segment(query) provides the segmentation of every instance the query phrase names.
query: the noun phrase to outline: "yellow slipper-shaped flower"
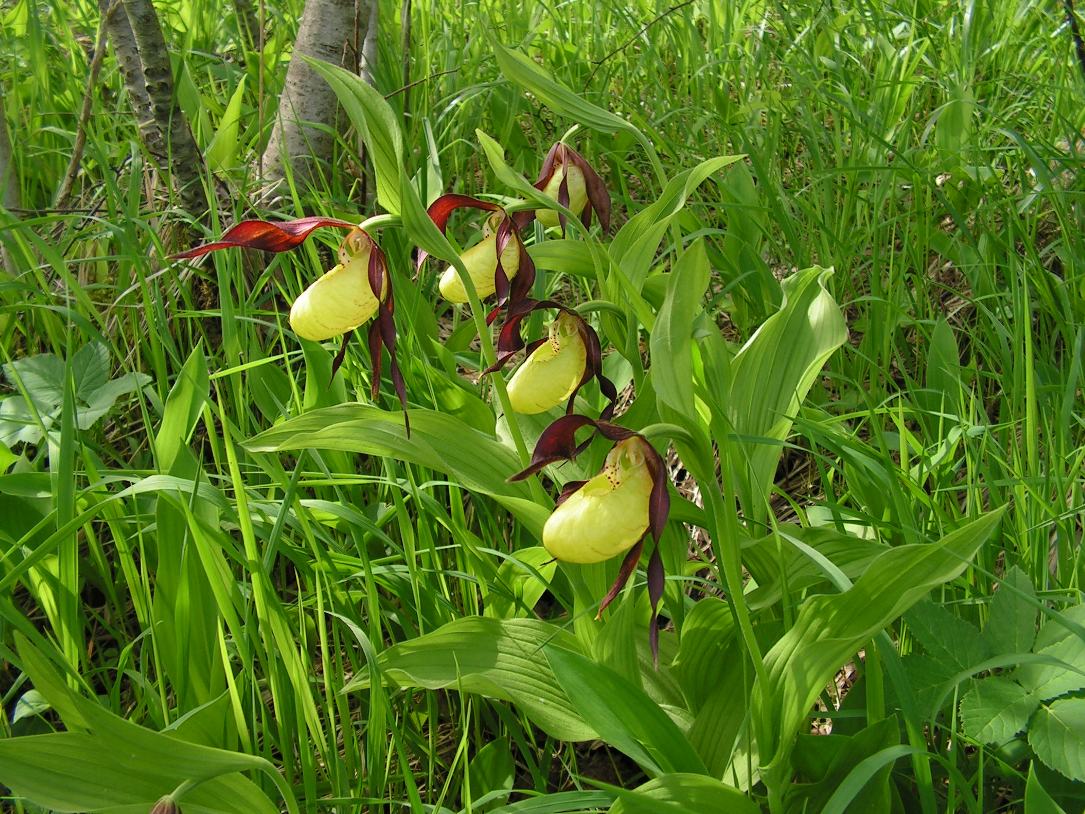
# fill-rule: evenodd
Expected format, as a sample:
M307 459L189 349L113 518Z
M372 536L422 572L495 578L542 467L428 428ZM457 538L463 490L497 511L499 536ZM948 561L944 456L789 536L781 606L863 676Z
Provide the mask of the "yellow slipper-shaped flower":
M542 191L548 196L557 201L562 180L568 175L567 187L569 196L567 208L579 217L588 201L588 193L583 171L575 164L559 164L555 165L555 171ZM537 220L545 227L557 227L559 223L558 211L546 209L538 209L536 213Z
M586 564L604 561L630 549L643 537L649 526L649 502L653 487L653 480L642 445L647 443L637 435L617 443L607 456L603 470L565 500L548 519L543 530L543 544L547 551L557 559L565 562Z
M460 257L466 267L478 296L481 300L496 291L496 279L497 259L496 244L497 234L494 232L466 250ZM469 299L456 268L449 266L442 275L439 282L439 289L442 296L453 303L467 303ZM512 281L519 269L519 244L513 236L501 254L502 267L507 278Z
M507 389L512 409L516 412L524 414L535 414L543 412L566 401L583 381L587 362L587 350L580 332L577 318L562 311L549 327L549 338L535 349L517 370L507 385Z
M370 251L367 247L344 263L338 264L309 286L292 305L289 319L292 329L301 338L314 341L321 341L347 333L370 319L375 313L379 303L371 288L368 275Z

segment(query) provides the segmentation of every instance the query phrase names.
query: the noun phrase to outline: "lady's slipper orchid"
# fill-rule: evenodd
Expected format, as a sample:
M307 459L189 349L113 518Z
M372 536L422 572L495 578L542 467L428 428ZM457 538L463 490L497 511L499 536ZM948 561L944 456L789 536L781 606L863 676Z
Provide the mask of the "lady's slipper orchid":
M669 511L666 468L660 455L642 435L605 421L596 421L581 415L567 415L552 423L539 437L529 466L509 480L519 480L539 471L548 464L573 458L591 441L576 444L575 435L580 428L591 426L602 436L616 442L599 474L587 481L567 483L543 529L543 545L557 560L581 564L598 563L627 551L616 580L600 604L599 615L614 600L636 568L648 532L656 542L648 564L648 586L652 612L649 632L653 653L658 649L658 605L663 593L664 577L659 545Z
M292 328L299 337L312 341L321 341L350 332L370 319L376 312L380 301L369 281L371 261L375 244L360 228L347 236L339 250L340 263L323 275L303 292L291 307L289 320ZM387 296L387 276L383 275L381 297Z
M577 215L586 229L590 224L593 211L597 213L604 232L608 232L611 206L609 194L601 178L581 155L563 143L559 142L554 144L546 157L535 187ZM537 220L546 227L561 226L564 232L564 216L553 210L540 209L535 212Z
M223 234L219 240L193 248L175 255L176 259L196 258L217 250L239 247L275 252L287 251L301 244L315 229L326 226L351 230L339 247L339 263L306 289L293 305L290 312L290 323L296 334L303 339L321 341L337 335L345 335L332 367L333 376L342 363L350 336L356 328L376 315L368 333L368 343L373 365L372 392L374 400L379 393L382 347L389 352L391 377L404 412L404 420L409 435L405 386L395 353L396 337L392 288L385 255L377 243L363 230L349 222L333 218L311 217L277 224L258 220L242 221Z
M499 226L492 221L485 230L483 239L466 250L460 257L469 274L476 293L480 300L496 292L498 263L497 244ZM459 304L467 303L469 298L456 267L448 266L439 281L439 289L442 296L451 302ZM514 280L519 268L520 254L518 241L509 239L501 253L500 266L508 281Z
M610 400L600 417L605 420L610 417L617 394L613 383L603 375L601 346L597 333L578 313L553 301L537 301L528 299L511 308L499 334L497 346L497 363L484 372L492 372L503 367L514 354L525 347L520 331L522 320L538 309L557 309L559 314L549 327L548 336L527 346L528 356L507 384L508 393L513 411L525 414L541 413L567 400L567 411L571 413L578 391L593 378L599 380L600 391Z
M431 219L443 233L453 212L462 208L470 208L493 213L481 241L464 251L460 257L470 276L477 295L481 298L496 293L499 305L511 306L526 299L535 279L535 268L520 237L518 229L526 219L512 216L498 205L465 195L446 194L434 201L427 210ZM445 298L456 303L468 302L467 292L455 267L447 267L442 276L438 287ZM428 255L424 251L419 253L416 263L417 269L421 267Z
M551 515L543 528L543 545L557 560L584 564L604 561L625 552L641 541L649 526L649 504L654 485L652 475L646 463L645 449L647 442L640 436L634 435L617 443L608 454L602 471L567 496Z

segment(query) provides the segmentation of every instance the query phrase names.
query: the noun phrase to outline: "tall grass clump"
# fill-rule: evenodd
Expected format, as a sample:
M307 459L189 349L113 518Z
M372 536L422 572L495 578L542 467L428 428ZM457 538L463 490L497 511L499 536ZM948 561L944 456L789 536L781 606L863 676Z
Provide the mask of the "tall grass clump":
M696 0L664 9L649 3L382 5L374 82L314 61L341 103L335 156L304 183L289 176L270 196L258 177L302 4L261 4L264 35L254 42L244 16L204 2L158 4L180 109L204 158L207 211L187 210L166 167L145 147L112 51L89 83L101 16L96 4L17 1L0 8L0 82L14 188L0 214L0 695L0 793L14 812L45 811L829 811L1080 811L1085 803L1085 615L1082 602L1085 297L1079 174L1084 80L1062 12L1034 3L787 5ZM83 153L62 196L73 148Z

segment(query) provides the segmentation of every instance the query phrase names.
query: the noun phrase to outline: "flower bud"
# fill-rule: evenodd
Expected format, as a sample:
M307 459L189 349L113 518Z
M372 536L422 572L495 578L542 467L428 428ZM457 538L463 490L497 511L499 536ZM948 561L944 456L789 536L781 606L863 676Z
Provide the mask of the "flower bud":
M567 178L567 188L569 199L567 207L575 215L579 217L588 201L588 193L583 171L575 164L556 163L553 174L541 192L559 202L560 187L563 179ZM555 227L559 225L559 216L557 211L546 209L538 209L536 213L537 220L545 227Z
M570 398L584 380L587 362L587 349L580 331L580 319L564 311L550 325L548 338L539 345L516 371L506 387L513 411L524 414L536 414L546 411Z
M543 545L557 560L584 564L604 561L630 549L642 539L649 526L649 504L655 479L647 461L647 443L641 436L633 436L617 443L608 455L602 471L574 492L555 509L543 528Z
M181 814L181 807L168 795L159 799L150 811L150 814Z
M497 253L496 248L497 234L495 232L487 235L480 241L463 252L461 259L470 276L477 295L480 299L495 293L496 287ZM466 303L470 300L455 267L449 266L442 275L439 282L439 289L442 296L453 303ZM514 238L509 240L501 255L501 265L507 279L511 280L518 272L520 259L518 241Z
M292 305L289 319L292 329L301 338L314 341L320 341L349 332L371 318L378 308L378 299L374 294L369 279L369 264L372 245L367 243L355 254L348 256L341 252L341 262L309 286ZM387 282L385 281L381 298L387 293Z

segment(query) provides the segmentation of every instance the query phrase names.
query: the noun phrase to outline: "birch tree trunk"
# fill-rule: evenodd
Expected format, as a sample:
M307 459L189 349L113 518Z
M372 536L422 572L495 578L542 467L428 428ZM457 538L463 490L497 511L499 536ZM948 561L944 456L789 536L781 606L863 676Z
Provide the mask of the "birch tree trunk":
M132 98L140 119L140 132L148 149L163 169L167 169L174 189L186 211L200 219L208 211L208 201L201 178L204 163L186 119L176 104L171 63L157 15L150 0L122 0L128 24L138 52L138 62L146 98ZM139 78L133 75L128 91L139 93ZM110 31L111 39L115 30L123 38L123 25L114 23ZM124 62L118 42L113 40L124 71ZM114 21L122 15L113 14Z
M314 178L319 165L331 161L337 122L338 103L334 93L328 84L298 56L305 55L353 70L352 43L354 27L355 0L306 0L273 131L261 162L262 173L267 180L280 183L289 167L296 181L303 183Z

